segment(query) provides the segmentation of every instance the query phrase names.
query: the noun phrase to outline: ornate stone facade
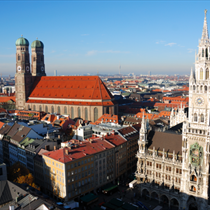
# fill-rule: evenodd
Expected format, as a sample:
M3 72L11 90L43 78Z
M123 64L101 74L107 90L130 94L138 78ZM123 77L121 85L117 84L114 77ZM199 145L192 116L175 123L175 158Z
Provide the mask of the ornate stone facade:
M137 154L138 161L136 175L139 185L141 193L147 196L151 199L153 198L157 199L161 202L167 203L169 207L174 207L178 209L192 209L203 210L210 209L208 204L209 194L209 170L210 148L210 79L209 75L210 61L210 41L208 35L206 15L206 9L203 28L202 37L199 43L199 48L195 64L195 76L192 70L189 82L189 112L188 119L184 114L183 118L187 118L183 122L182 135L172 136L175 134L167 133L154 133L152 134L145 129L145 121L142 119L142 127L140 133L139 146L139 150Z

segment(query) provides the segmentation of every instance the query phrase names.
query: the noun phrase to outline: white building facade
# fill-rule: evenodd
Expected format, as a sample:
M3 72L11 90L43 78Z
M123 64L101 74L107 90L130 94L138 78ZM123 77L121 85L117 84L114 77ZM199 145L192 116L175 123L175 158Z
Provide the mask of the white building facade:
M189 82L189 108L188 119L185 115L182 120L186 118L183 123L182 131L182 135L178 135L167 133L156 133L151 137L149 138L150 133L147 131L144 118L142 121L142 125L140 133L139 146L139 150L137 154L138 161L136 175L139 185L141 194L147 195L150 199L156 199L160 202L167 203L169 208L174 207L178 209L195 210L203 210L210 209L210 205L208 204L209 194L209 175L210 167L209 163L210 157L210 79L209 75L210 63L210 42L208 34L206 15L206 9L205 14L202 36L199 42L198 53L196 56L195 67L195 76L192 70ZM155 140L159 144L155 144Z

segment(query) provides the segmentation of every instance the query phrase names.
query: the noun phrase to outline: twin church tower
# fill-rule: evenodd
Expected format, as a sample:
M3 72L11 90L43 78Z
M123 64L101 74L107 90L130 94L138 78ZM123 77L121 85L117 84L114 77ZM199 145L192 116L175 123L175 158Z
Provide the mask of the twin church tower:
M24 109L26 100L30 93L31 87L34 81L35 77L40 76L46 76L45 70L44 57L43 51L44 49L44 45L41 41L37 40L33 41L31 45L31 66L30 63L29 48L29 44L28 40L22 37L16 40L16 72L15 77L16 99L16 108L19 109Z

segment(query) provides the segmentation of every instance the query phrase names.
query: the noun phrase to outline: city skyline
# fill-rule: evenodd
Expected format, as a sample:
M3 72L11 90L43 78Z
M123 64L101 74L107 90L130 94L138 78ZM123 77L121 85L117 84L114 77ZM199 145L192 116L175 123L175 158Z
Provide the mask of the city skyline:
M151 8L151 2L102 2L98 1L88 2L31 2L25 1L21 2L21 12L17 14L17 9L20 5L20 2L7 2L1 2L1 8L4 8L1 14L1 19L7 20L2 23L2 34L0 54L0 71L2 74L13 75L15 72L15 41L22 35L28 40L30 44L38 37L44 44L45 65L47 75L53 75L56 69L58 75L93 74L115 74L119 73L119 65L121 74L135 73L136 75L147 74L149 70L153 74L189 74L194 62L195 52L198 41L201 37L204 17L204 9L208 9L208 4L201 2L152 2L153 6ZM209 20L207 12L207 22Z

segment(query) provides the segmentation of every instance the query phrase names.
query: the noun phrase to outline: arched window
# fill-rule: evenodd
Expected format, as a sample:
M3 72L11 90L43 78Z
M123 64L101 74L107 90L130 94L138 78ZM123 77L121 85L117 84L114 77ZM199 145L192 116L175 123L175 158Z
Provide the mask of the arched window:
M202 57L204 57L204 49L202 49Z
M206 58L208 58L208 48L206 48Z
M86 107L85 110L85 120L88 120L88 111Z
M109 107L106 107L106 113L109 114Z
M193 85L193 91L195 91L195 85Z
M39 108L39 111L42 111L42 106L40 104Z
M51 109L51 113L54 113L54 107L52 105Z
M18 60L20 60L20 55L18 55Z
M78 117L81 117L81 114L80 107L78 107Z
M60 106L58 106L57 109L57 113L61 114L60 113Z
M203 79L203 69L201 67L200 72L200 79Z
M64 114L67 114L67 107L64 107Z
M36 106L34 104L33 109L35 112L36 110Z
M204 122L204 116L205 115L201 114L201 122Z
M204 89L206 93L207 91L207 86L204 86Z
M195 112L194 117L194 122L197 122L197 114Z
M94 123L98 118L98 108L95 107L94 110Z
M201 84L200 89L201 93L203 90L203 86Z
M49 107L45 106L45 112L48 113L48 108Z
M206 79L209 79L209 69L207 67L206 72Z
M28 110L30 110L30 105L28 105Z
M71 107L71 118L74 119L74 109L75 108Z

